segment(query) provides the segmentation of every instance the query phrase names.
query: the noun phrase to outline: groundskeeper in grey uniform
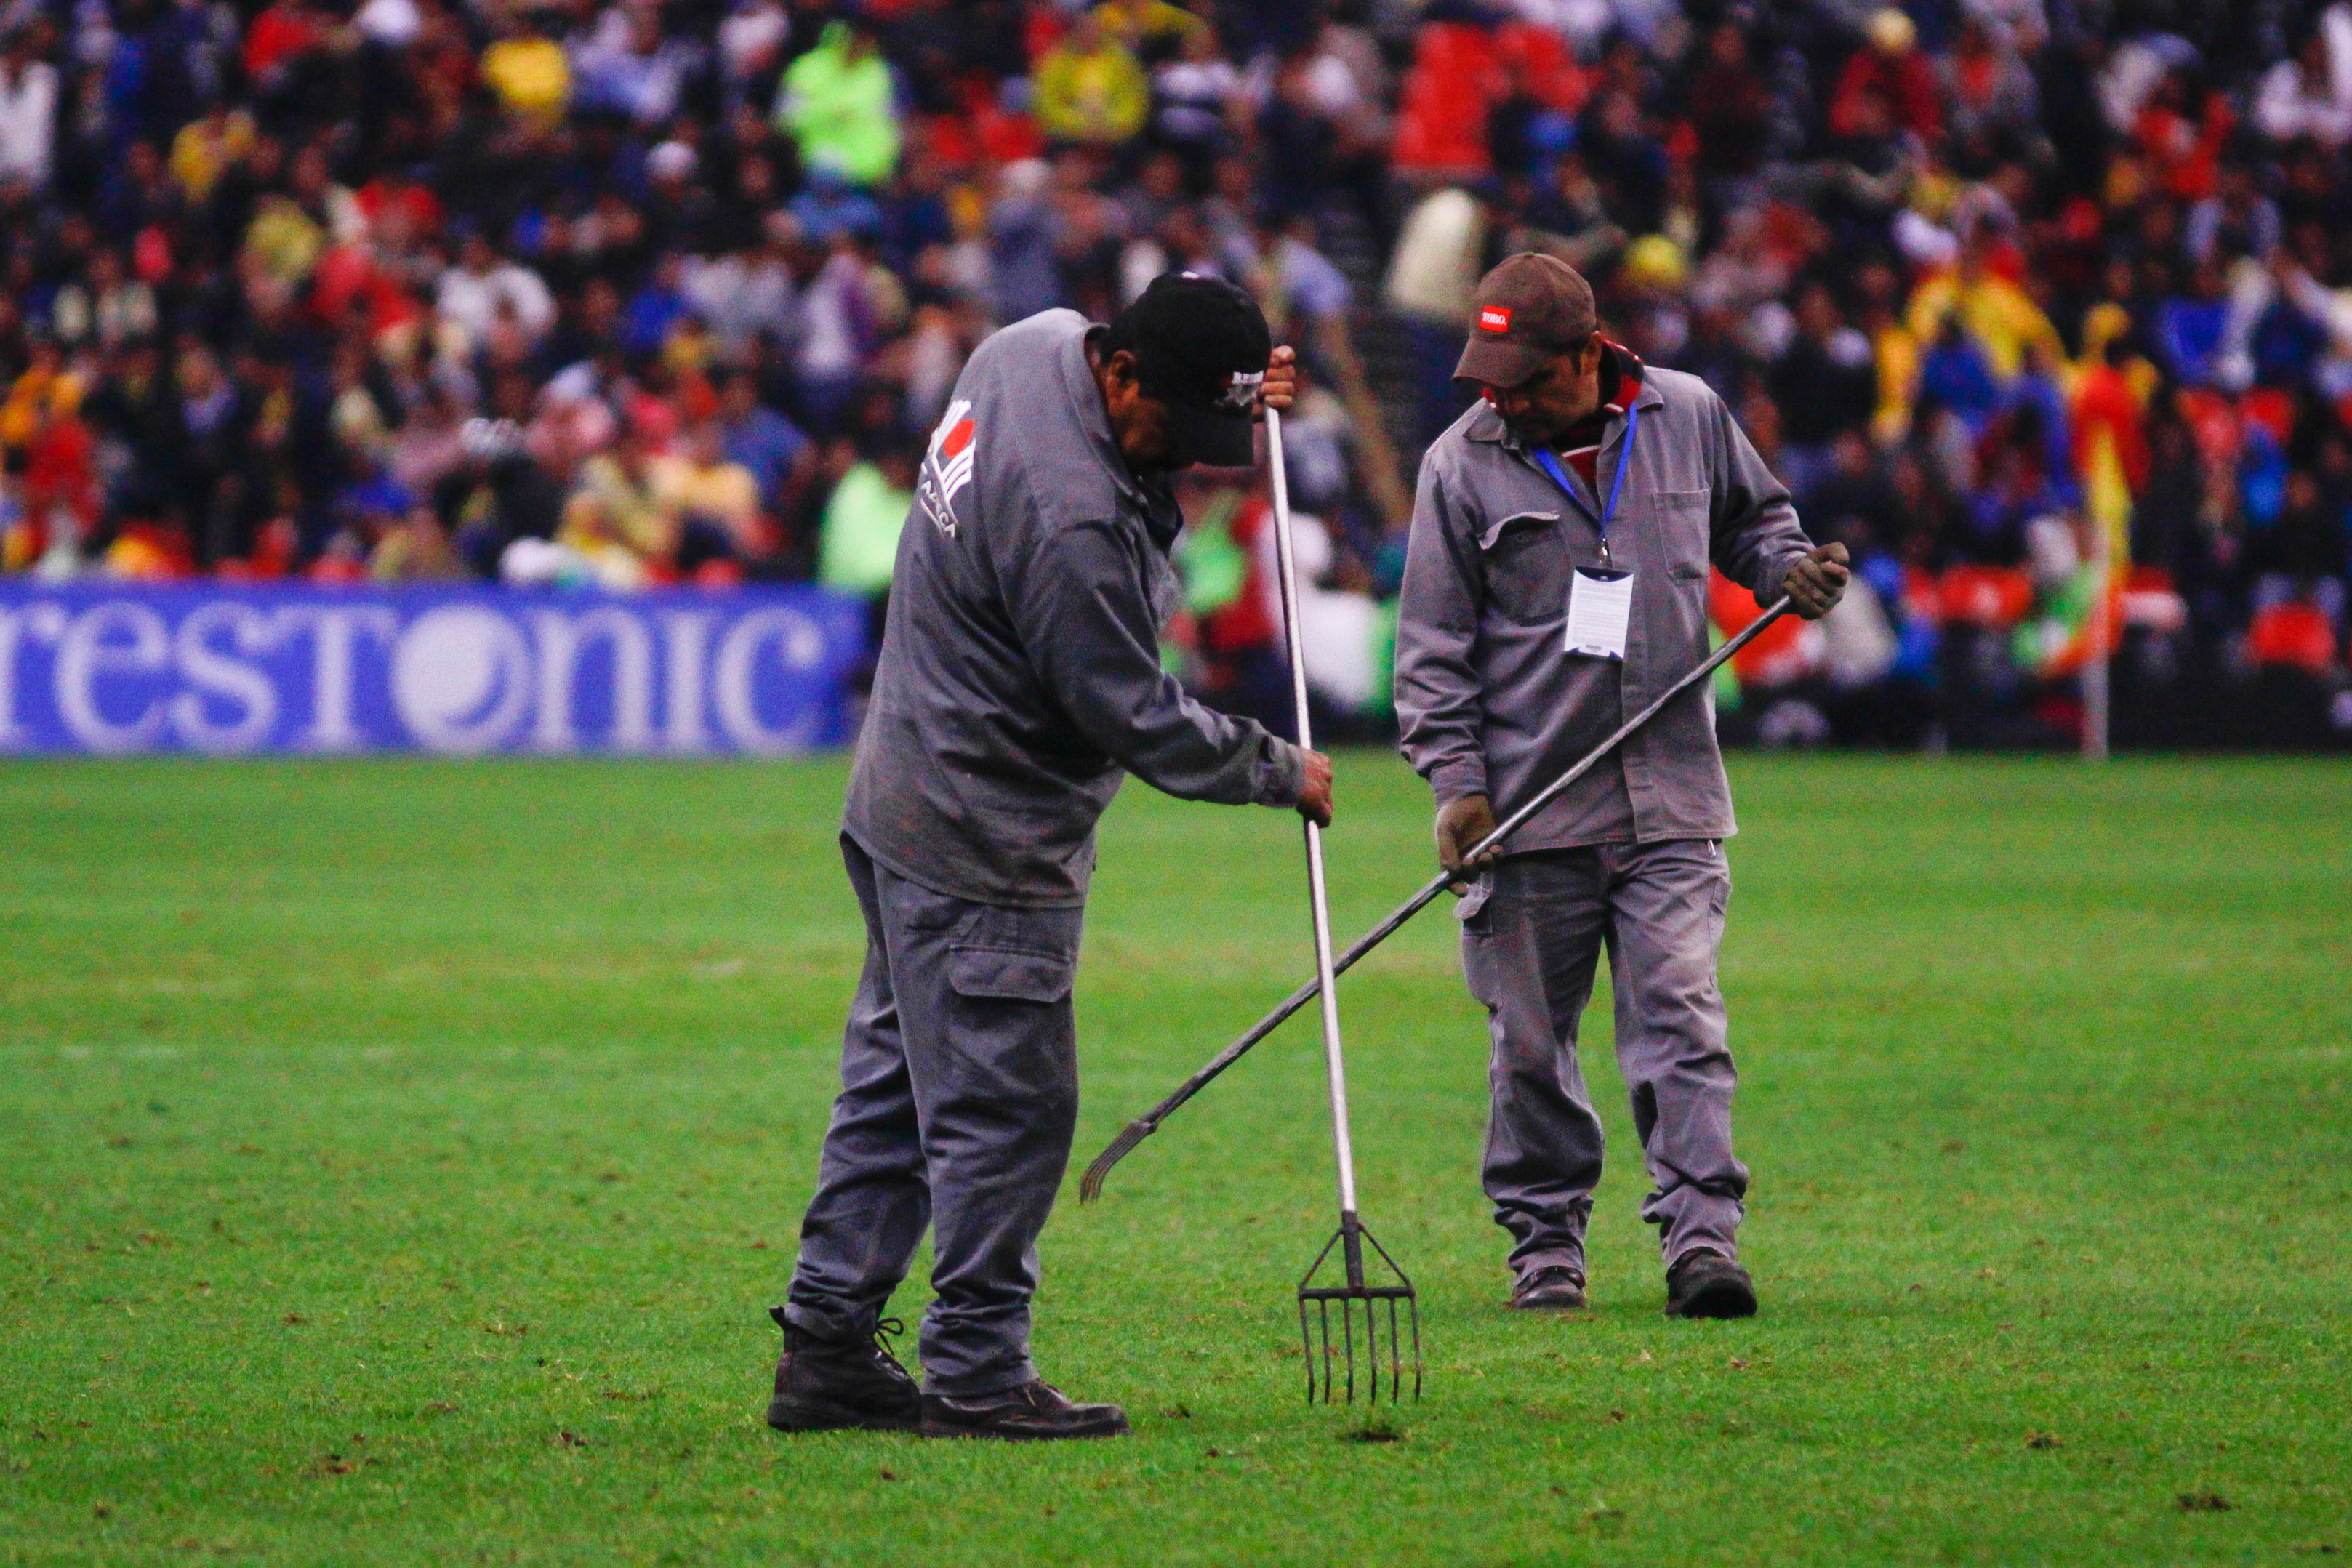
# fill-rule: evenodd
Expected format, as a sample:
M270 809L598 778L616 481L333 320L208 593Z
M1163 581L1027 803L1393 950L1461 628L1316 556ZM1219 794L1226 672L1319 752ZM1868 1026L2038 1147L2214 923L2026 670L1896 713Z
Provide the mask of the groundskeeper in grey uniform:
M1168 276L1106 328L1057 309L1003 329L973 352L931 441L898 552L870 706L856 755L841 842L867 932L866 957L844 1041L843 1076L782 1322L787 1341L767 1419L778 1428L901 1427L940 1436L1103 1437L1128 1429L1117 1406L1076 1404L1040 1379L1028 1350L1037 1240L1066 1169L1078 1103L1072 991L1097 820L1128 772L1182 799L1287 807L1328 822L1328 761L1190 700L1160 667L1157 635L1174 587L1165 555L1181 522L1166 476L1192 461L1248 465L1258 406L1287 406L1294 371L1249 296L1218 280ZM929 1228L935 1238L934 1300L919 1331L920 1391L881 1343L880 1313Z
M1514 1306L1570 1309L1584 1305L1586 1228L1602 1166L1602 1132L1578 1067L1577 1031L1604 943L1612 963L1617 1050L1653 1186L1642 1214L1661 1229L1670 1314L1742 1317L1756 1311L1754 1286L1736 1258L1748 1172L1734 1155L1729 1110L1735 1080L1716 967L1730 884L1722 842L1737 830L1704 686L1680 698L1475 868L1463 857L1496 823L1707 655L1709 566L1769 602L1785 591L1808 619L1827 613L1847 580L1843 546L1811 547L1787 497L1714 392L1694 376L1648 367L1600 334L1591 290L1570 267L1545 256L1508 257L1481 281L1457 377L1480 383L1486 397L1433 444L1422 465L1400 607L1395 688L1403 753L1434 789L1441 863L1476 878L1459 907L1466 980L1490 1018L1492 1103L1483 1177L1498 1221L1513 1237Z

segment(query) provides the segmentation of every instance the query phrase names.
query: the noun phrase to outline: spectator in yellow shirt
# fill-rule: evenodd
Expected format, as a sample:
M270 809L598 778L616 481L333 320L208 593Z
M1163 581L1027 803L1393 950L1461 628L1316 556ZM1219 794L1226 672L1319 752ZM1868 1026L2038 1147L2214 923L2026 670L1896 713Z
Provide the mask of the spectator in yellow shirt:
M1861 303L1856 324L1871 343L1877 371L1877 397L1870 428L1873 438L1884 446L1902 442L1909 431L1916 392L1921 359L1920 343L1897 314L1901 286L1891 268L1880 262L1866 265L1857 276Z
M1140 58L1159 59L1175 54L1187 40L1208 30L1203 18L1167 0L1107 0L1094 10L1106 33L1126 46Z
M1986 267L1983 247L1973 240L1963 246L1957 268L1927 277L1913 293L1906 323L1917 343L1933 343L1947 315L1956 315L1962 331L1982 348L1994 372L2004 382L2016 375L2029 344L2040 345L2052 364L2066 360L2063 343L2048 318L2019 285Z
M761 512L757 480L747 467L726 457L722 434L714 420L695 426L687 435L685 453L658 458L651 465L651 493L656 504L677 519L681 556L727 554L748 559L763 553L765 524Z
M760 511L757 482L747 468L728 459L716 424L706 423L690 431L682 454L657 454L643 433L631 428L607 451L583 463L578 484L566 504L557 540L589 559L599 580L611 587L635 587L675 571L690 572L709 559L754 558L765 551L767 525Z
M565 504L556 542L576 550L590 560L599 580L611 587L636 587L670 564L678 542L678 517L656 493L653 468L656 460L644 434L633 426L625 428L610 451L593 455L582 464L577 485Z
M169 158L170 172L191 201L201 204L208 200L220 176L251 148L257 131L251 116L242 110L232 110L226 103L215 101L204 116L184 125L173 139Z
M63 354L53 341L35 338L30 344L30 363L10 387L5 403L0 403L0 445L11 454L21 452L39 433L49 416L73 413L79 405L80 384L75 374L65 368Z
M1148 78L1134 54L1106 31L1099 13L1087 13L1037 62L1034 111L1039 124L1050 138L1103 147L1118 146L1133 139L1143 129L1150 104Z
M561 46L551 34L551 20L545 13L534 8L506 23L504 36L484 51L479 63L480 75L495 91L507 112L517 119L550 128L562 119L572 89L570 65Z

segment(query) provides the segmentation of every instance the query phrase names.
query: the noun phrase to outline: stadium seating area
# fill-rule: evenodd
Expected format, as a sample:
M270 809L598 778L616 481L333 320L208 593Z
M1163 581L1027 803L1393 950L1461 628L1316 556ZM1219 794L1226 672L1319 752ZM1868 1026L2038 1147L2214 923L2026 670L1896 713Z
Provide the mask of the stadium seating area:
M1768 742L2053 744L2079 722L2074 674L2110 625L2123 735L2154 742L2319 741L2352 731L2344 676L2352 442L2352 6L2284 0L1811 0L1748 7L1670 0L1331 0L1317 3L1027 0L18 0L0 10L0 437L5 569L42 573L647 585L810 579L878 595L918 458L964 354L993 325L1059 303L1103 316L1171 267L1248 282L1311 368L1291 469L1318 535L1308 659L1336 716L1378 713L1412 459L1461 402L1446 379L1477 273L1512 249L1549 248L1594 277L1609 329L1648 360L1705 375L1797 491L1810 528L1853 549L1867 587L1831 622L1759 640L1724 692L1726 729ZM1237 706L1279 708L1261 507L1240 475L1192 476L1181 654L1200 688ZM1719 593L1727 630L1754 609Z

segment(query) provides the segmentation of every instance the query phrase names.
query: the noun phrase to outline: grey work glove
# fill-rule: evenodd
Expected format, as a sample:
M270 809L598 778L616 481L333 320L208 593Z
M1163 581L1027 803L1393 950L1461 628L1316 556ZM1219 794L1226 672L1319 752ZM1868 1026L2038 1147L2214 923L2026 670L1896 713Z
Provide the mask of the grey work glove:
M1469 851L1495 830L1496 823L1487 797L1482 793L1462 797L1441 805L1435 821L1434 834L1438 855L1444 871L1481 872L1496 858L1496 851L1490 849L1472 861L1467 860ZM1456 894L1467 892L1467 880L1451 884Z
M1783 591L1791 601L1791 607L1804 620L1816 622L1837 605L1850 579L1848 552L1843 544L1833 542L1816 547L1789 569L1783 579Z

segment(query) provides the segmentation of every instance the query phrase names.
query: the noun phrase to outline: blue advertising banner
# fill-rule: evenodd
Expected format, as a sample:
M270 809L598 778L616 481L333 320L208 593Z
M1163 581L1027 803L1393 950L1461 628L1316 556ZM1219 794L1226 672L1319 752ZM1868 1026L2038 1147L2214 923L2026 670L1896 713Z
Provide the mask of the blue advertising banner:
M46 583L20 577L0 579L0 751L59 753L422 751L463 754L501 751L781 755L835 744L845 737L844 678L865 653L866 610L858 601L804 587L616 596L484 588L328 589L218 584Z

